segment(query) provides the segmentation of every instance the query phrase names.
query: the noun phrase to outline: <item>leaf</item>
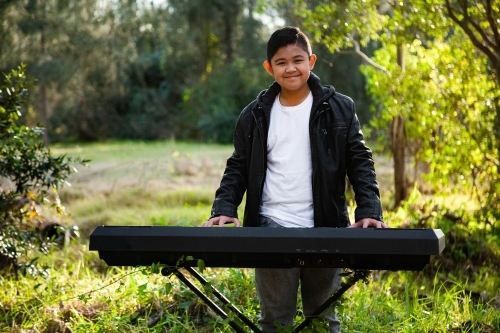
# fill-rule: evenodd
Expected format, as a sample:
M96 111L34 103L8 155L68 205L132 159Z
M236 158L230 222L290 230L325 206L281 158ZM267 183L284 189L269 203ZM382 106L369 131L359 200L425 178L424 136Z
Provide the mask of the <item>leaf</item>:
M161 269L161 266L163 266L159 263L153 263L151 266L151 272L155 274L156 274L160 273Z
M315 326L315 328L316 332L321 333L327 333L327 330L322 326Z
M88 301L92 298L90 294L80 294L79 296L78 294L78 299L86 304L87 304Z
M198 268L201 273L203 273L203 272L205 269L206 268L205 265L204 261L202 259L198 259L197 264Z
M206 294L212 294L212 284L209 282L208 282L203 286L204 288L204 290Z
M185 309L190 306L191 302L192 303L191 301L187 301L187 302L180 303L179 305L179 309Z
M173 288L172 283L169 282L165 284L164 289L165 294L168 295L171 291Z

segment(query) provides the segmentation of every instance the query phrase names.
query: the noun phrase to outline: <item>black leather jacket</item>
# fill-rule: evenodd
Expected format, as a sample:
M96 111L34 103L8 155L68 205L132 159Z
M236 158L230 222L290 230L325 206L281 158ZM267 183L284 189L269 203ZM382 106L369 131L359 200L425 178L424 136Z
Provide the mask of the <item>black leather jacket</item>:
M313 95L313 104L309 124L312 165L312 176L314 219L314 227L345 227L350 224L345 198L346 174L354 190L356 204L355 217L356 221L367 217L382 221L382 210L371 151L365 145L353 101L348 97L336 92L332 86L321 86L319 77L311 73L308 83ZM261 92L255 101L246 106L239 116L234 133L234 152L228 160L212 209L211 217L222 215L237 217L237 209L246 193L246 201L243 226L258 227L258 218L267 166L267 137L271 109L274 101L281 88L275 81L268 89Z

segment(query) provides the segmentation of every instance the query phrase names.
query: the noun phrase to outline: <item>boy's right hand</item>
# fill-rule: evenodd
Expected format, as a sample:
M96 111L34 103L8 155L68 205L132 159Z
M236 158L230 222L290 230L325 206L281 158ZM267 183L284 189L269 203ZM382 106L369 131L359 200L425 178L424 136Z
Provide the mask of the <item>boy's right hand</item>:
M241 226L240 222L238 218L226 216L224 215L219 215L221 216L214 217L210 219L202 224L202 227L211 227L215 225L217 225L220 227L224 226L224 224L229 223L234 223L236 228Z

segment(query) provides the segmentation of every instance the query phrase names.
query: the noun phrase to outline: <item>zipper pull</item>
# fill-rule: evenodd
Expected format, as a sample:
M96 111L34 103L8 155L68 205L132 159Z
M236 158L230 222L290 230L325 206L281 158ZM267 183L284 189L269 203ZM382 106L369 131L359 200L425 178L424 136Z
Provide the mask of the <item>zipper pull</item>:
M323 134L326 136L327 134L327 130L326 129L322 129Z

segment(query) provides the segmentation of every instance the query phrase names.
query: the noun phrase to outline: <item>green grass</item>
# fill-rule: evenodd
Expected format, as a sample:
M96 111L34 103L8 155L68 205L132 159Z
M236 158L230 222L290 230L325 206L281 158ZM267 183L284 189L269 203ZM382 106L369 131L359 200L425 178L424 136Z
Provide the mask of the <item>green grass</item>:
M158 274L143 274L140 269L124 268L114 268L106 269L94 253L88 253L84 246L74 246L64 251L55 253L42 260L52 265L49 279L21 278L17 280L0 277L0 332L33 332L42 331L52 325L67 326L76 332L231 332L230 328L219 320L186 288L173 277L164 277ZM340 315L343 325L343 332L441 332L467 332L494 332L500 322L500 315L493 303L481 303L473 300L463 291L467 286L465 282L427 281L420 281L415 273L382 271L368 284L358 283L348 292L348 296L343 300ZM255 321L258 314L258 304L253 285L252 270L224 269L207 269L203 275L228 297L251 319ZM149 328L146 324L147 320L160 312L164 314L159 322ZM472 325L476 330L461 330L468 325Z
M115 225L146 225L153 224L176 225L199 225L209 217L212 201L227 159L232 151L232 146L178 142L170 140L149 142L117 142L79 145L75 146L61 145L51 148L54 154L65 154L92 160L86 167L78 167L78 173L72 175L68 181L71 185L64 188L60 191L61 200L71 215L68 222L76 225L81 229L83 236L87 237L95 226L104 224Z
M205 145L165 141L161 142L118 142L52 147L53 152L91 159L91 163L70 179L71 186L61 190L60 197L70 215L58 219L67 225L78 225L83 237L62 250L54 250L48 255L39 255L40 265L47 266L48 276L15 278L9 275L0 275L0 332L138 332L233 332L231 328L174 277L151 273L148 268L130 268L108 267L99 259L97 253L88 251L88 236L96 225L198 225L208 218L215 190L218 185L225 161L231 152L231 146ZM348 291L339 308L344 332L500 332L500 280L497 267L486 265L472 269L458 264L457 254L482 250L478 248L467 248L462 250L448 253L446 260L435 260L422 272L400 272L374 271L368 284L358 283ZM432 205L416 192L402 209L385 212L386 221L393 226L417 226L422 215L430 216L425 221L427 227L438 227L472 239L473 231L445 220L437 207L451 201L454 207L466 209L467 200L451 198L437 199ZM251 269L206 269L202 274L255 323L259 310ZM484 238L491 252L489 256L499 256L498 239ZM453 270L446 265L457 260ZM159 318L154 324L147 326L152 318ZM381 193L389 193L387 186ZM391 178L385 174L380 179Z

